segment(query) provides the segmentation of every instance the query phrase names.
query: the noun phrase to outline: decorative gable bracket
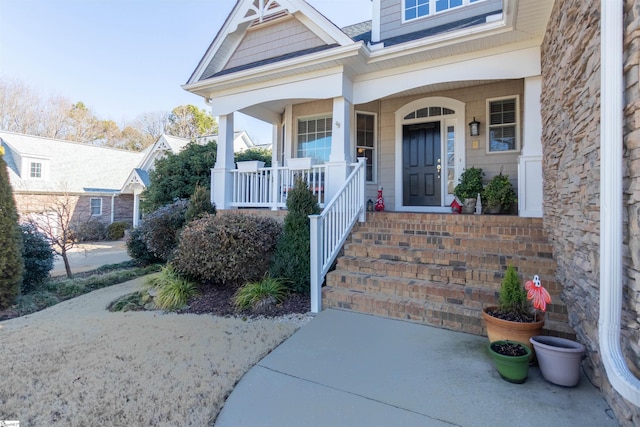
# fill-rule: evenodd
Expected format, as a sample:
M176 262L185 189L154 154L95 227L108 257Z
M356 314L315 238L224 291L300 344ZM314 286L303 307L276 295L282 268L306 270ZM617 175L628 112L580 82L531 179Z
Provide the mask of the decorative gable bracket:
M282 7L276 0L256 0L249 8L243 18L239 20L240 23L249 22L253 25L257 25L288 14L287 8Z

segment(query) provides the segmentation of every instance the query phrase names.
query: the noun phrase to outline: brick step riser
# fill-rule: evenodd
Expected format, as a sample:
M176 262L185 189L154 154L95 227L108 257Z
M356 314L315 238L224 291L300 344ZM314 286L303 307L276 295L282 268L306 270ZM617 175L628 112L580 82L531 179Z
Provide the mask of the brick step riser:
M437 283L422 280L413 282L401 281L395 281L387 277L382 277L343 275L338 273L327 277L327 285L334 288L369 294L371 293L393 297L406 298L437 303L445 303L459 305L469 309L480 310L485 306L498 305L498 290L467 287L462 285ZM554 320L566 320L566 311L563 303L549 303L547 307L548 315ZM561 301L558 297L553 301Z
M527 239L515 240L501 240L497 238L487 238L483 239L465 238L457 236L400 234L379 233L363 233L358 231L351 234L351 242L369 245L399 246L416 248L460 250L485 252L490 251L497 253L512 253L516 252L525 254L550 257L554 247L546 242L533 242Z
M359 312L387 317L412 321L433 326L486 336L486 331L480 311L445 303L424 302L406 299L396 300L382 300L374 294L361 294L325 288L323 295L323 307L351 310ZM553 320L548 314L544 330L553 335L571 339L575 339L575 334L566 325L566 318L559 320Z
M546 243L548 239L546 235L542 230L520 229L506 230L502 227L490 228L477 228L473 230L458 230L452 227L438 227L438 229L415 230L408 228L396 228L392 229L381 227L367 227L358 228L354 231L358 234L374 234L378 233L390 235L440 236L444 236L469 239L486 239L510 241L520 241Z
M323 306L330 308L349 310L386 317L412 321L423 324L479 335L486 335L486 330L481 318L480 311L444 303L424 303L411 300L381 300L377 295L339 291L335 289L326 288L323 292ZM564 324L567 320L559 322L550 321L545 324L545 330L554 335L574 339L570 332L554 326Z
M398 278L410 280L423 280L446 284L459 285L477 288L484 288L494 291L500 290L503 272L486 268L470 269L463 267L449 267L425 264L406 264L391 262L390 263L343 257L339 259L336 272L351 272L381 277ZM540 274L540 269L534 270L521 270L520 275L528 280L535 274L539 275L544 287L553 295L559 295L561 289L556 282L554 274Z
M504 271L512 263L523 277L535 274L542 276L554 276L556 271L556 263L550 259L531 256L511 255L498 255L488 254L480 255L469 253L439 251L414 250L399 248L350 244L345 247L343 255L346 257L361 258L384 261L379 268L386 266L393 262L398 262L404 264L410 263L418 265L431 265L445 267L455 267L467 269L473 269L494 270L498 272ZM338 263L342 262L340 257Z
M481 322L481 317L474 311L465 309L461 307L444 307L426 308L429 306L413 301L381 301L372 295L347 293L336 294L327 289L323 294L323 303L325 307L352 310L357 312L398 319L408 320L432 326L470 333L478 335L486 335L486 331Z
M416 226L429 226L433 227L437 226L478 227L505 227L528 228L537 228L542 229L544 225L542 218L527 218L515 216L503 215L461 215L439 214L417 213L396 213L367 213L366 222L362 225L370 225L383 226L387 228L393 228L401 225Z

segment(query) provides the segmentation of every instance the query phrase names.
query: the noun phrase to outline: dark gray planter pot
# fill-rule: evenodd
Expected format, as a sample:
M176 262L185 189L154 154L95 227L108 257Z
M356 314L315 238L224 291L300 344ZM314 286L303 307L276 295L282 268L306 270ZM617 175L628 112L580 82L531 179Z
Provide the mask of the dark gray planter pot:
M585 348L583 345L574 341L562 338L549 336L535 336L530 338L530 342L533 344L542 376L548 381L554 384L567 387L572 387L578 384L580 376L580 369L582 358Z

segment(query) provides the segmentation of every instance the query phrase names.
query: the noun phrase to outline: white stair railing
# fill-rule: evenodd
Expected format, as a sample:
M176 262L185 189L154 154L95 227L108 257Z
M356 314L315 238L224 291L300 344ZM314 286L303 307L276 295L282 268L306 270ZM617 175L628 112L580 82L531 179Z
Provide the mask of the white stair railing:
M311 298L311 312L318 313L321 309L321 287L327 273L357 220L364 222L366 218L365 189L366 169L366 158L358 158L358 162L344 184L337 193L325 206L320 215L310 215L310 234Z

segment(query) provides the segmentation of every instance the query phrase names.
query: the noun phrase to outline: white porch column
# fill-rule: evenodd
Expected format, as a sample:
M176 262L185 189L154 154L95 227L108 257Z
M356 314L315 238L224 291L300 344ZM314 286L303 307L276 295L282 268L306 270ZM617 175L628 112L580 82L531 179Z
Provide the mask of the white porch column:
M325 202L330 201L343 184L348 174L348 166L351 160L350 135L351 120L353 113L353 105L343 97L338 97L333 99L333 113L332 136L330 160L326 164L325 189Z
M211 202L215 205L217 209L225 210L231 208L233 186L231 170L235 169L234 160L233 144L234 134L234 120L233 113L227 115L219 116L218 121L219 127L217 145L217 157L215 165L211 172Z
M140 213L140 195L142 190L138 188L134 188L134 192L133 213L133 227L135 228L139 225Z
M525 78L524 87L524 117L522 154L519 158L518 173L518 195L519 217L543 217L543 211L542 145L541 140L542 136L541 93L542 76Z

